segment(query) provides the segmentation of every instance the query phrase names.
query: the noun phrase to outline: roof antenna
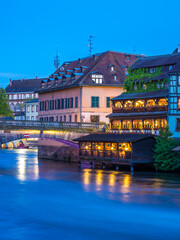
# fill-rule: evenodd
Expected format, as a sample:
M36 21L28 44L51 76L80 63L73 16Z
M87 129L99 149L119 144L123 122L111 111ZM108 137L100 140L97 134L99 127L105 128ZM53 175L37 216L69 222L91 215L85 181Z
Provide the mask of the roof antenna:
M133 49L134 55L136 51L136 46L134 44Z
M56 56L54 58L54 65L56 71L59 67L60 65L60 62L58 52L58 47L56 47Z
M92 49L93 49L92 45L93 43L92 38L96 38L94 36L90 35L89 38L88 42L89 40L88 48L89 46L89 54L91 57L92 53Z

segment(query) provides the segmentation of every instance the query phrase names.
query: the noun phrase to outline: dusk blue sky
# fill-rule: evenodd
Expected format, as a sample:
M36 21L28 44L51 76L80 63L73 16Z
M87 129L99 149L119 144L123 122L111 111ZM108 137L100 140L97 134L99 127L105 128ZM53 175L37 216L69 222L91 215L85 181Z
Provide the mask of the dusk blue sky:
M170 53L180 44L179 17L180 2L177 0L155 0L147 1L141 0L137 1L131 0L127 1L115 0L90 0L92 1L72 0L65 1L59 0L54 0L48 1L36 0L0 0L0 7L1 11L0 18L0 29L1 33L0 42L0 85L5 87L8 83L10 78L14 79L36 77L34 76L43 77L50 75L54 70L53 62L56 51L56 46L58 46L61 64L65 61L78 59L77 58L88 56L88 39L89 35L95 36L93 53L110 50L133 53L133 46L136 45L136 53L141 53L147 55L165 54Z

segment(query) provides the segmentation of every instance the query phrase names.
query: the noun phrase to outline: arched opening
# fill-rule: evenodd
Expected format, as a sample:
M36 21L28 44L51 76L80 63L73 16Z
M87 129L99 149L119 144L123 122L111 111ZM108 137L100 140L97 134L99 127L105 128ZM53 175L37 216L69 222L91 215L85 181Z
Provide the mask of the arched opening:
M146 106L147 107L152 107L156 106L156 104L154 100L152 99L151 99L147 101Z
M132 108L133 106L133 105L132 101L129 100L125 102L124 107L125 108Z
M144 107L144 100L137 100L135 103L135 107L137 108L141 108Z
M116 102L115 105L116 108L122 108L122 106L121 102Z
M165 99L161 99L158 101L158 105L161 106L167 106L168 104L167 100Z

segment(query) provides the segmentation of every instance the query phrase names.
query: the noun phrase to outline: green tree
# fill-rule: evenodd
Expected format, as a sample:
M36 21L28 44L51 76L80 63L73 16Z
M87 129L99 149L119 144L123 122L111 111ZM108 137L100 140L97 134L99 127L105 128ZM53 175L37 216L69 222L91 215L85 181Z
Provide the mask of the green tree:
M8 97L4 89L2 88L0 88L0 117L13 117L13 113L10 109L8 102Z
M157 170L168 171L174 170L174 169L179 167L179 161L180 155L172 150L174 148L177 146L178 146L178 142L174 139L172 138L172 134L169 130L169 126L165 128L160 130L160 132L159 136L156 137L156 143L154 151L154 155L155 161L154 166L155 166Z

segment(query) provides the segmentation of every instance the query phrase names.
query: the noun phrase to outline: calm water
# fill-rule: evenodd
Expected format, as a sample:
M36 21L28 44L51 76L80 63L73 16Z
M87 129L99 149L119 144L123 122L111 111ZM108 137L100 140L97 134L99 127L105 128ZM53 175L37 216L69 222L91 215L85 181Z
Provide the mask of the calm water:
M47 240L86 239L116 239L124 240L175 239L180 240L180 175L175 175L148 173L135 173L132 176L130 173L98 170L89 170L87 169L79 170L75 165L49 161L37 161L37 150L29 150L22 149L18 150L0 150L0 240L12 239L15 240Z

